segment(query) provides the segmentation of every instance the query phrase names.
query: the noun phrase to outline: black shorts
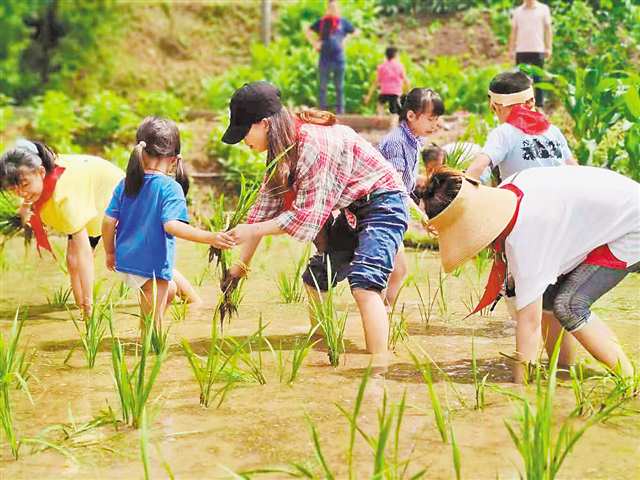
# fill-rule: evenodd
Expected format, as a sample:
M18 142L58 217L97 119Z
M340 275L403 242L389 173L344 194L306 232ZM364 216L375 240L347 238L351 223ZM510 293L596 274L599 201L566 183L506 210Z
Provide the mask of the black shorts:
M400 100L400 96L397 95L381 94L378 97L378 103L382 104L387 103L389 108L389 112L393 114L399 114L401 109Z
M89 240L91 248L92 248L94 251L97 246L101 238L101 236L89 236ZM72 239L72 235L68 235L68 239L70 240Z

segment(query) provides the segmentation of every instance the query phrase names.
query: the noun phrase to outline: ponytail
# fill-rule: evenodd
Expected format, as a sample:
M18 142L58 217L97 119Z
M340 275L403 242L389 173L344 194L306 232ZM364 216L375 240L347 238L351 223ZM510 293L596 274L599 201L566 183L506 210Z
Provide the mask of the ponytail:
M297 113L297 119L303 123L308 123L316 125L327 126L331 126L337 124L337 120L336 115L330 112L313 109L307 109Z
M51 173L55 167L56 154L50 147L43 143L38 141L33 141L32 144L36 147L38 154L42 162L42 165L47 173Z
M127 167L125 181L125 194L129 197L136 197L144 183L144 178L143 151L146 146L145 141L141 141L133 148Z
M182 159L181 155L177 155L175 180L181 187L185 196L187 195L189 189L190 183L189 178L184 167L183 159Z

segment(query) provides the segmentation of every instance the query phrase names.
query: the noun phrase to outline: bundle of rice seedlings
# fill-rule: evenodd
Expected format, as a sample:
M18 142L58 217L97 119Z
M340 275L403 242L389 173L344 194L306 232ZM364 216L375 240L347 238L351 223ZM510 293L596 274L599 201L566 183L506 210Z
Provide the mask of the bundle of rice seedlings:
M22 224L22 221L18 212L20 205L16 196L6 192L0 193L0 235L2 238L0 241L0 246L9 239L18 235L19 233L24 232L25 240L26 242L30 242L32 237L32 231L30 227Z

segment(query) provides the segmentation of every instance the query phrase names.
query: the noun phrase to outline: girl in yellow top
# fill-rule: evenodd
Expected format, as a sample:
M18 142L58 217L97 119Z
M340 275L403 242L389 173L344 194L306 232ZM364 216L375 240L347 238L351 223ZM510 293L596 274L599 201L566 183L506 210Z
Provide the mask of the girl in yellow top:
M0 188L12 190L24 200L21 214L25 220L29 218L36 238L38 248L51 249L43 224L68 236L67 265L71 280L71 285L76 303L86 314L91 312L94 276L93 253L101 234L101 227L104 211L110 200L113 190L124 176L124 172L109 162L101 158L87 155L56 155L46 144L22 140L12 149L0 156Z

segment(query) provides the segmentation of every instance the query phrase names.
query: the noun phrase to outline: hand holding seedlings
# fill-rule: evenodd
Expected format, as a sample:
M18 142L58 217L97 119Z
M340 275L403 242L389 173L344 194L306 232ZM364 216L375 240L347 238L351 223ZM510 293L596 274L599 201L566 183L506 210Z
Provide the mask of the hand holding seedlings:
M232 248L236 246L236 242L230 234L226 232L211 232L207 243L219 249L225 249Z

